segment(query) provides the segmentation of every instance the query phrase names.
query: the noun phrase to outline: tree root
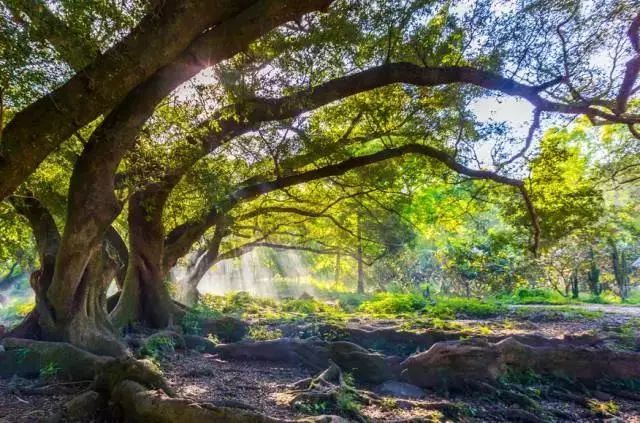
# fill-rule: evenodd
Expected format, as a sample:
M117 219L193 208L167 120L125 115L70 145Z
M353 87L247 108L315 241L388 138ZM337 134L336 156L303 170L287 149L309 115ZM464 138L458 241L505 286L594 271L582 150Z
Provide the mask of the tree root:
M1 342L6 351L0 355L0 376L10 377L14 375L30 378L38 377L45 370L61 379L68 380L84 380L93 379L99 369L111 360L111 357L98 356L67 343L38 341L28 339L6 338Z
M508 338L497 343L475 340L437 343L427 351L410 357L401 365L404 374L411 383L421 387L442 388L463 388L468 382L483 381L493 383L509 372L534 372L538 374L575 380L586 385L594 385L606 380L640 379L640 353L624 352L602 348L578 347L561 343L537 347L521 343L514 338Z
M267 341L245 341L229 344L218 345L215 350L222 358L241 360L257 360L279 362L297 366L301 364L315 371L319 371L328 367L331 360L336 363L344 370L352 374L358 382L369 383L379 383L392 379L395 375L395 369L392 361L379 354L370 352L356 344L344 341L326 342L318 338L313 337L302 340L293 338L284 338Z
M367 418L360 410L360 405L376 405L384 407L384 398L365 390L356 389L349 378L335 362L331 361L329 367L313 378L304 379L292 385L293 390L288 393L295 395L288 405L295 408L306 409L318 405L340 413L351 419L362 422L368 422ZM406 409L417 408L433 411L438 411L449 418L458 419L462 414L460 407L452 403L442 402L428 403L428 402L399 399L394 401L395 406Z

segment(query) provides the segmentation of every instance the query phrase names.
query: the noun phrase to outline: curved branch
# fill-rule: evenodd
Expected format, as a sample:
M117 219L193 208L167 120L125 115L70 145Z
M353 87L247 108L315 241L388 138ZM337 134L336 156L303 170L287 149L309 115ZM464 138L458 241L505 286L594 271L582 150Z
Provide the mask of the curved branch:
M213 225L208 222L214 222L238 204L271 192L296 185L328 177L342 175L350 170L409 154L417 154L432 158L443 164L451 170L474 179L490 180L503 184L516 187L523 196L534 227L534 242L532 248L536 252L538 248L539 228L534 206L526 192L523 181L501 175L493 171L472 169L458 162L447 152L423 144L408 144L400 147L387 149L368 155L350 158L338 163L272 180L241 187L231 193L222 201L214 205L203 219L186 223L172 231L166 241L167 248L172 249L171 244L175 243L182 246L191 245L206 232L208 228Z

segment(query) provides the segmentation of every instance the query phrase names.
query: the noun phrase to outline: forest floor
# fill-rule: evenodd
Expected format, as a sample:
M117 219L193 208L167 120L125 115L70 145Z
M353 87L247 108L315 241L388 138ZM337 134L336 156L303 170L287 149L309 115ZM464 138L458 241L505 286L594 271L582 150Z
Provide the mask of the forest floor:
M382 399L381 403L357 405L359 412L372 422L456 421L448 419L428 405L447 402L463 408L466 414L457 421L481 422L540 421L621 422L640 423L640 393L635 399L617 397L597 390L575 387L571 396L561 399L541 395L553 382L533 377L528 381L509 382L520 384L518 389L531 392L542 412L550 411L544 419L536 420L536 411L519 415L519 407L511 403L498 401L488 392L481 390L469 390L461 392L425 391L414 386L412 406L401 400L406 397L397 386L358 384L358 388L377 393ZM314 408L293 408L289 404L292 398L292 383L311 377L316 373L301 365L288 365L256 360L224 359L216 354L182 350L173 351L154 357L168 381L180 396L196 401L250 409L281 419L297 419L316 414L332 414L335 410L326 408L321 404ZM514 335L539 335L549 338L586 335L606 338L615 332L618 342L631 333L628 328L637 326L640 307L588 305L565 307L543 306L510 307L504 314L488 318L458 319L436 322L444 331L464 337L483 336L498 338ZM54 371L36 380L14 379L0 379L0 422L46 422L60 409L61 405L88 387L89 383L64 384L56 380ZM402 318L379 318L364 316L354 317L346 321L346 327L369 331L383 329L392 330L401 328L420 333L419 323ZM292 331L292 324L284 326L268 325L267 333L286 333ZM302 330L306 330L309 321L294 323Z

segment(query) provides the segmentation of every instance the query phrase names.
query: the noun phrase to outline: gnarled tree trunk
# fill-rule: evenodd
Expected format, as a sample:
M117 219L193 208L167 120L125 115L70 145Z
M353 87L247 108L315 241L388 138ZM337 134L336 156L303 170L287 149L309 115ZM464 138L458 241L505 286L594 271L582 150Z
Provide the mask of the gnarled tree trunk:
M168 195L168 191L162 191L158 185L155 190L151 185L146 190L135 193L129 201L128 219L129 229L129 259L127 271L122 291L117 304L111 315L113 323L119 328L136 322L140 322L154 328L164 328L171 324L173 314L176 310L172 301L166 283L166 273L162 265L164 238L164 231L162 221L162 207Z
M16 196L11 198L12 203L18 212L27 218L35 236L39 254L40 268L31 274L30 282L36 297L36 306L20 325L10 332L8 336L57 341L68 341L98 354L121 355L126 353L126 347L120 343L109 322L105 307L106 289L115 276L118 262L109 255L106 241L92 257L85 269L72 309L66 319L59 319L54 308L49 301L47 294L52 282L56 264L56 259L60 245L60 235L51 214L37 199L31 196L20 197Z

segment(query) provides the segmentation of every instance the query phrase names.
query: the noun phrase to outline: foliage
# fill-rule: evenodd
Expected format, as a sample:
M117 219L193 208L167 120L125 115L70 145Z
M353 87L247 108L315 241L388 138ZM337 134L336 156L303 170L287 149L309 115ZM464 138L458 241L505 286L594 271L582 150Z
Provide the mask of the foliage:
M277 329L272 329L265 325L252 325L249 329L248 337L253 340L259 341L272 340L282 338L283 335L281 330Z
M154 336L147 340L143 346L140 350L140 354L143 356L149 357L157 361L175 352L175 345L174 341L171 337L167 336Z
M54 362L49 362L40 369L40 377L41 377L45 379L51 379L56 377L61 370L61 366Z
M560 294L549 289L539 288L521 288L516 291L513 296L506 298L506 301L513 304L536 304L559 305L564 305L570 303L570 300Z
M596 399L589 399L587 404L589 409L593 412L600 416L608 417L613 415L617 415L620 409L619 405L612 400L608 401L600 401Z
M35 301L33 298L29 299L23 299L19 297L7 304L0 306L0 324L6 325L7 327L11 327L19 323L35 306Z
M504 307L500 304L494 301L488 300L481 300L474 298L450 297L438 297L433 305L428 305L426 309L427 315L442 319L471 318L486 318L493 317L505 311Z
M364 301L359 307L360 311L367 313L383 315L384 314L396 314L409 313L424 309L427 303L426 299L419 294L409 293L380 293L375 295L372 299Z

